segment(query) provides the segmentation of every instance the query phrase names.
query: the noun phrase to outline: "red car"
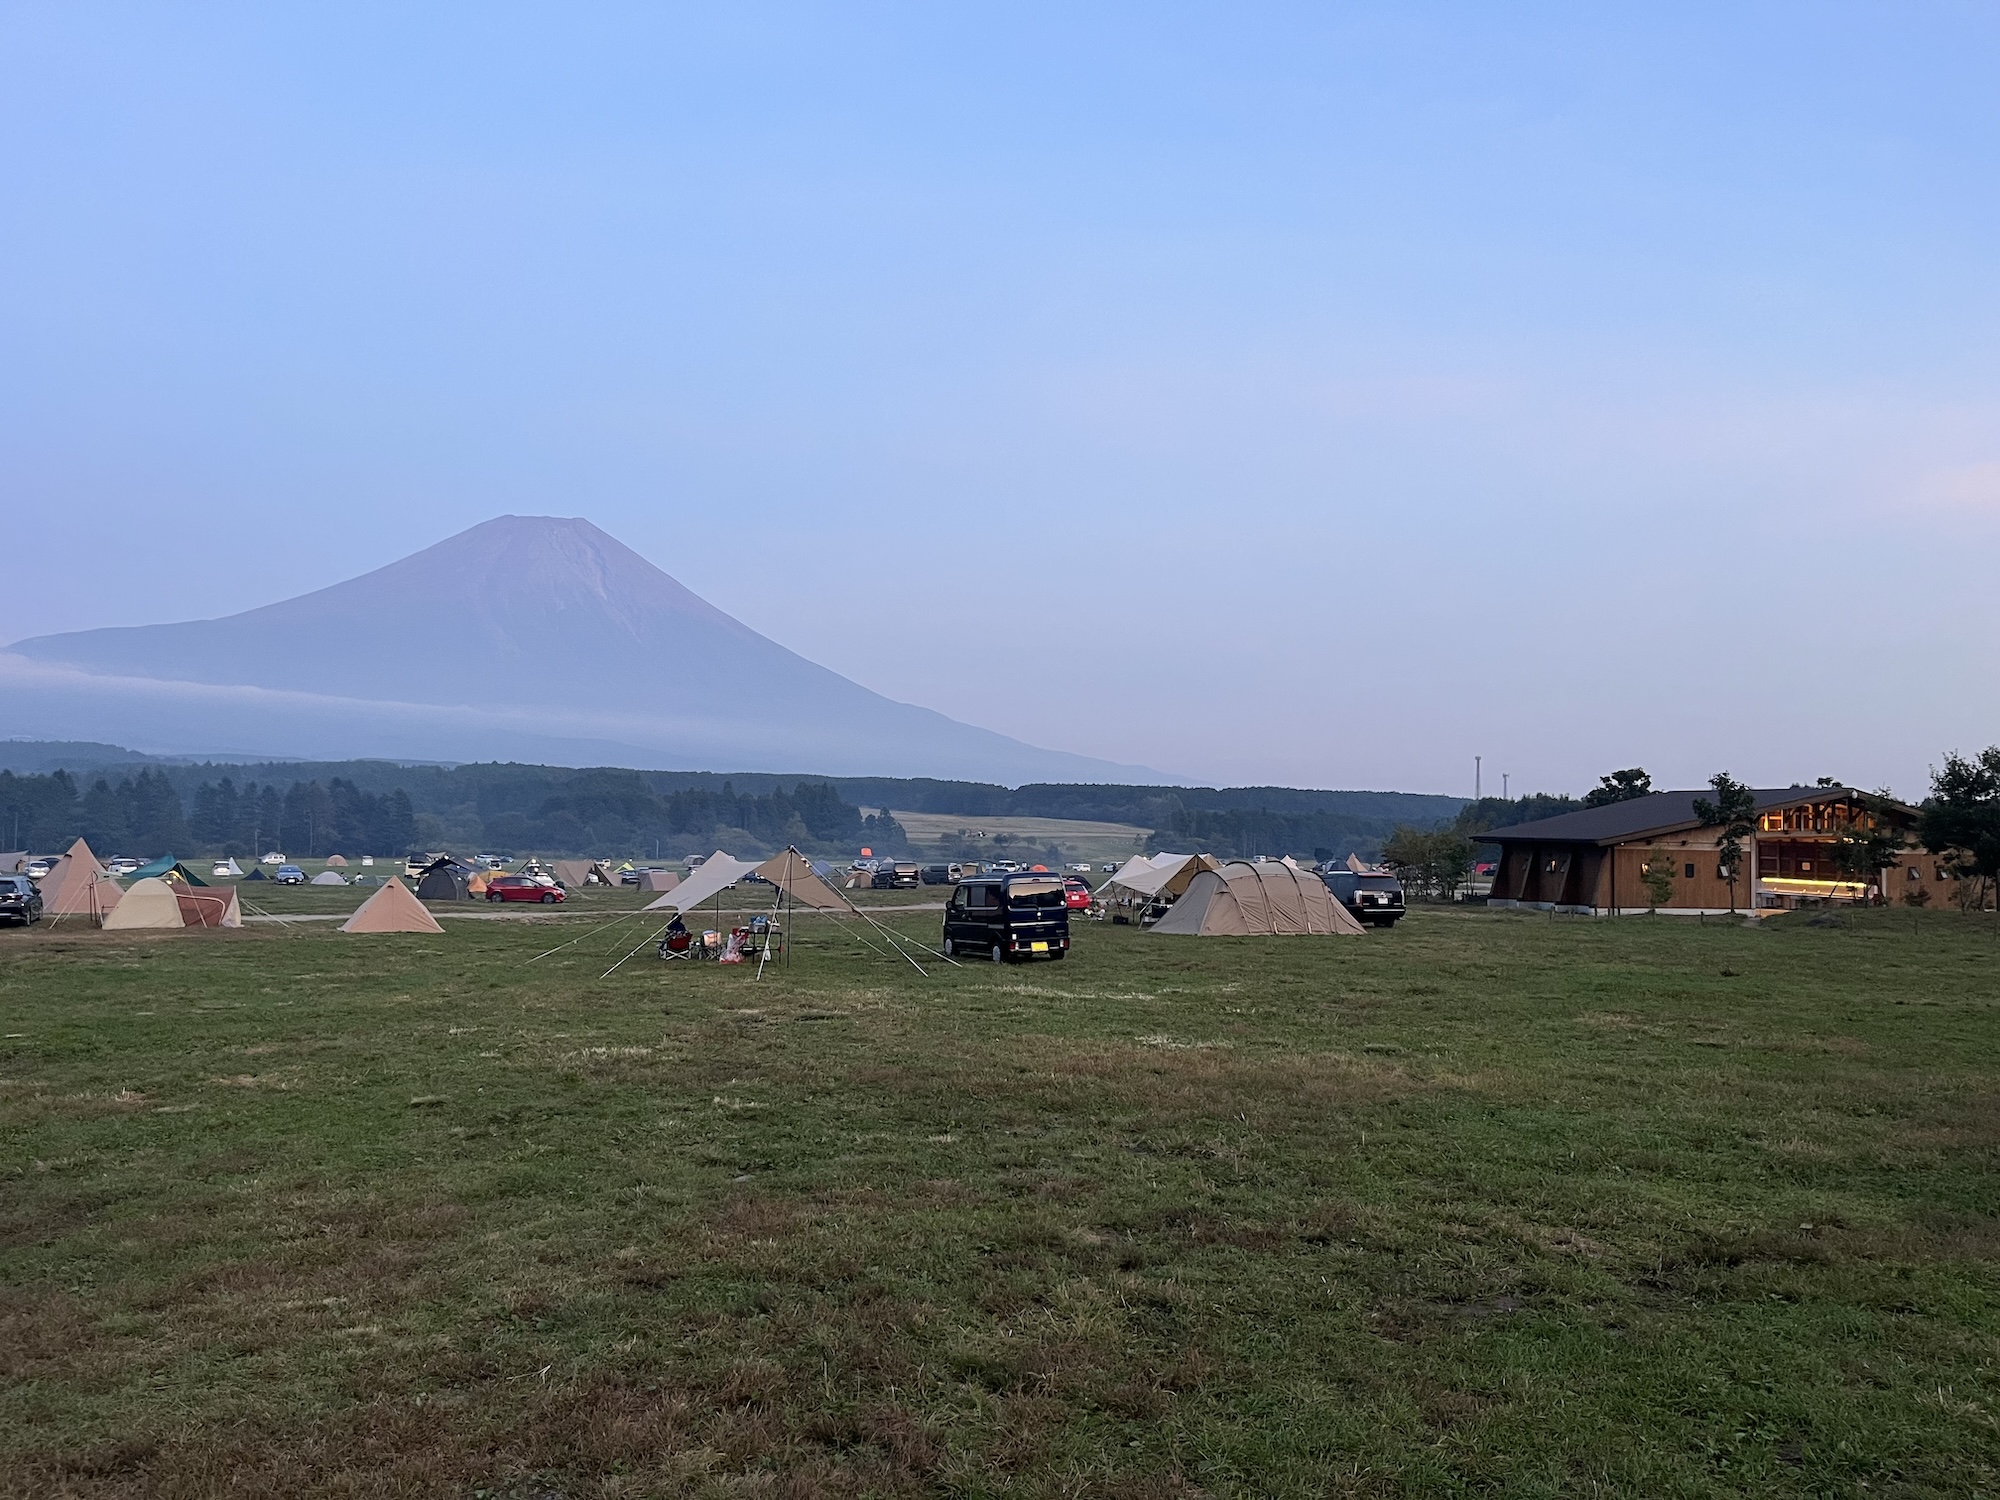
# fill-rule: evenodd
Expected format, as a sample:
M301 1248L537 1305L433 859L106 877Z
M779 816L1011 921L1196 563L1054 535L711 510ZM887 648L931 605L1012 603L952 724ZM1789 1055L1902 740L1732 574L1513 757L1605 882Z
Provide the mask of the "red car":
M566 892L559 887L545 883L536 877L521 875L495 876L489 881L486 894L489 902L532 902L544 904L554 904L566 900Z
M1090 889L1083 880L1073 877L1066 877L1064 881L1065 899L1066 907L1071 910L1088 910L1092 903L1093 898Z

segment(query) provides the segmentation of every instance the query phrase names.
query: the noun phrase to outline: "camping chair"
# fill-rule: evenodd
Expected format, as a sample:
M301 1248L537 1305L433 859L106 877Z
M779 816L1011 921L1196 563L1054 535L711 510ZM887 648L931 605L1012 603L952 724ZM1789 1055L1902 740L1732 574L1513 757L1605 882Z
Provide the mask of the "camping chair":
M659 956L664 960L692 960L699 956L695 949L693 935L684 929L676 931L670 930L659 943Z

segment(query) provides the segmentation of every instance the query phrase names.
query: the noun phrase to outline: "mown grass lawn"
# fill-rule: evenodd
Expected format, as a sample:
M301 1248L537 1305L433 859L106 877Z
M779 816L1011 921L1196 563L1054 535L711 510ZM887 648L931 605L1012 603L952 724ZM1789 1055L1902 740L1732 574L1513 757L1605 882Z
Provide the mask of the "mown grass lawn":
M1739 926L1426 912L1366 941L1173 940L1089 925L1065 964L912 971L809 921L792 965L766 973L638 959L603 981L619 930L529 964L577 923L452 922L439 938L348 939L326 926L190 934L0 933L0 1475L17 1495L430 1494L554 1497L662 1495L1979 1495L2000 1487L2000 941L1990 919L1884 913Z

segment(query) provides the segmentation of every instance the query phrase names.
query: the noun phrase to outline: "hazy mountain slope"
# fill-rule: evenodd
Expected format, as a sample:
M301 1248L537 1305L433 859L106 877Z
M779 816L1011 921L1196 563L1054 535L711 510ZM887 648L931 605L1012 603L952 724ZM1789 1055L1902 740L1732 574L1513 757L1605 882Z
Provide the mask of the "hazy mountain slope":
M465 759L505 755L556 761L648 760L691 767L814 769L847 774L933 774L997 779L1152 780L1150 771L1038 748L882 697L774 643L704 601L634 552L582 519L504 516L385 567L311 594L215 620L77 632L19 640L0 656L0 733L100 737L155 749L399 755Z

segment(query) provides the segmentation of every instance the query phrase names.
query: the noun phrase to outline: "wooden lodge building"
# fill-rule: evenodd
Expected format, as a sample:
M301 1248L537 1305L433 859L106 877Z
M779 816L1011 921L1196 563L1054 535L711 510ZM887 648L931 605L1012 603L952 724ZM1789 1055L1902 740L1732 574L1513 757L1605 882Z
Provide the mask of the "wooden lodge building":
M1702 826L1692 804L1713 794L1704 790L1664 792L1481 833L1474 839L1502 850L1487 904L1593 914L1642 913L1656 908L1645 879L1648 863L1662 859L1672 871L1673 895L1656 909L1687 914L1727 912L1731 905L1729 882L1716 854L1720 829ZM1739 912L1789 909L1801 904L1865 899L1878 887L1888 903L1903 904L1919 889L1918 903L1944 904L1950 897L1949 877L1937 860L1914 844L1916 809L1872 795L1866 798L1852 788L1819 786L1755 791L1758 831L1745 842L1745 868L1738 876L1734 903ZM1845 831L1876 817L1906 830L1911 845L1878 882L1842 875L1834 862L1834 846Z

